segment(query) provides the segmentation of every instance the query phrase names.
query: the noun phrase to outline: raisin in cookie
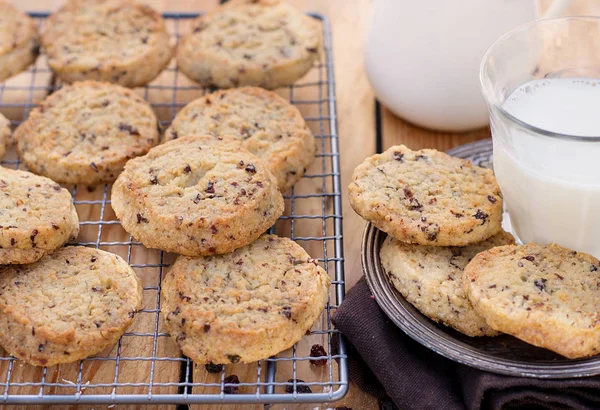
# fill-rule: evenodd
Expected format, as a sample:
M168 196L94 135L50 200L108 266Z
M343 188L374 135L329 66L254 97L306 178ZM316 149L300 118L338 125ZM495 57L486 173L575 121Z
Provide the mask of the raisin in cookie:
M101 183L114 181L127 161L132 158L144 154L159 141L156 117L150 105L132 90L113 84L91 81L85 81L66 86L47 97L39 106L32 110L27 120L17 128L14 135L20 157L32 172L49 177L60 183L66 183L94 185Z
M192 31L181 38L176 53L178 68L191 79L204 85L222 88L229 88L247 85L253 85L271 89L291 84L308 72L319 55L322 43L320 25L316 20L308 16L281 0L232 0L212 12L200 17L194 22Z
M464 284L469 297L476 311L483 316L492 328L514 336L536 346L547 348L568 358L577 358L600 354L600 313L598 309L600 298L600 262L591 255L576 252L553 244L546 246L530 244L523 246L510 245L496 248L480 253L464 269Z
M223 140L211 136L181 137L156 147L145 156L130 160L113 186L111 204L124 229L149 248L155 248L184 255L193 256L227 253L252 242L268 229L284 211L283 198L277 187L277 181L260 159L241 147L237 141Z
M280 190L284 192L293 186L304 174L313 161L316 153L316 144L312 133L297 108L275 93L254 87L246 87L223 91L219 91L193 101L180 111L165 134L165 140L175 139L179 136L198 135L232 136L241 141L242 146L263 160L277 179Z
M69 0L63 7L49 17L42 38L49 65L62 81L69 83L84 80L92 80L112 82L129 87L136 87L144 85L156 78L169 62L173 52L165 23L160 14L148 6L125 0Z
M388 236L381 248L380 253L381 264L394 287L412 304L425 315L433 320L451 327L469 336L496 336L498 332L490 328L483 317L475 312L465 292L462 280L463 269L476 254L491 248L514 243L514 238L508 233L502 231L482 242L462 247L439 247L405 244Z
M35 21L24 13L17 9L8 2L4 1L0 1L0 82L19 73L24 70L35 61L39 53L39 35Z
M113 345L131 324L136 311L142 308L142 288L140 280L128 264L119 256L97 249L82 247L66 247L44 257L33 264L0 268L0 345L9 353L35 366L51 366L56 364L73 362L96 354Z
M441 246L463 246L485 240L501 230L502 199L499 187L491 170L475 166L469 162L431 149L412 151L404 145L392 147L383 153L368 158L355 169L348 189L350 204L359 215L393 237L406 243Z
M51 180L28 172L0 167L0 265L7 264L24 264L33 262L67 242L77 237L79 230L79 220L69 192Z
M304 336L319 316L326 305L330 280L326 273L306 251L292 240L271 235L263 235L253 243L226 255L193 258L180 256L176 261L164 280L162 288L162 310L167 328L184 353L196 363L224 364L242 362L246 363L268 358L290 347Z
M0 158L2 158L5 153L7 148L12 142L11 137L12 133L10 125L10 122L4 115L0 114Z

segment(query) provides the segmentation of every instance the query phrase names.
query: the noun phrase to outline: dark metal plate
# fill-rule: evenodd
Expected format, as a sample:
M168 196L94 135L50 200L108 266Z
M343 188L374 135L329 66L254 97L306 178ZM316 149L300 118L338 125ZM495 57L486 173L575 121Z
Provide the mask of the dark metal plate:
M407 301L403 297L390 283L381 266L379 256L380 247L387 235L368 223L363 236L362 249L362 264L367 281L374 296L380 307L395 324L409 336L418 342L441 355L460 363L484 370L505 375L555 379L588 376L600 374L600 356L584 359L570 360L544 349L535 347L508 335L496 337L468 337L448 327L434 322L423 315ZM491 168L492 160L492 140L484 140L458 147L447 152L451 155L471 160L475 164Z

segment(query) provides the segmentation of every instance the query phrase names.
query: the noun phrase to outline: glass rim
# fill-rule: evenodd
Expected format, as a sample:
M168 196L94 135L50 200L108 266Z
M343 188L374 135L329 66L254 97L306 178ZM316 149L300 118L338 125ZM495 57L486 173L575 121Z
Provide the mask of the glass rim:
M524 32L532 27L550 23L573 20L587 20L595 22L600 26L600 16L566 16L535 20L518 26L505 33L493 42L484 55L480 65L479 74L480 87L483 95L487 103L495 108L507 119L528 130L540 135L556 139L585 142L600 142L600 135L588 136L577 135L555 132L531 124L516 117L507 111L496 101L492 101L487 97L492 94L491 86L491 81L486 80L485 72L491 55L498 45L520 33Z

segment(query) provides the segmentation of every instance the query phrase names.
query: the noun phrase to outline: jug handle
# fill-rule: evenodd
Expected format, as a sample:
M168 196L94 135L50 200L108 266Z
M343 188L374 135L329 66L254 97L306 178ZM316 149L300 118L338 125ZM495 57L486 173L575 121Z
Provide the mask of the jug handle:
M548 18L560 17L569 6L573 0L554 0L544 13L542 14L541 18L545 19Z

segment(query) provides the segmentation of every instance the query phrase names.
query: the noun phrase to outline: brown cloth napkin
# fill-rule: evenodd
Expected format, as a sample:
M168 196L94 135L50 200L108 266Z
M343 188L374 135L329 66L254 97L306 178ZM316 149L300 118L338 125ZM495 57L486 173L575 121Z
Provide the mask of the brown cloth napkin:
M415 342L392 323L378 306L363 277L348 293L345 300L332 318L334 323L351 344L349 348L349 365L350 377L364 390L381 399L387 394L401 410L475 410L482 409L486 410L591 409L600 409L600 377L554 380L546 380L503 376L482 371L450 361Z

